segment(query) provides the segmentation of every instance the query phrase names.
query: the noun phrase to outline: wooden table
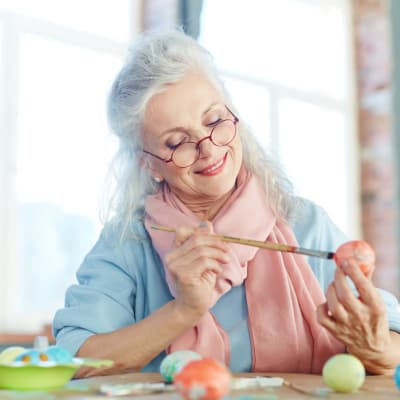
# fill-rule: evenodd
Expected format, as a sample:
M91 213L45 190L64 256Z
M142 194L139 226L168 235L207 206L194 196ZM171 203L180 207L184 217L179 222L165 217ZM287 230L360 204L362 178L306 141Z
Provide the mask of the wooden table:
M174 392L143 395L132 395L116 397L107 397L99 394L98 388L103 384L122 384L138 382L162 382L161 376L157 373L126 373L126 374L96 377L72 381L68 389L47 393L42 396L35 394L20 397L21 393L0 392L0 399L4 400L15 399L23 400L34 399L46 400L61 399L65 400L116 399L126 400L137 399L156 400L154 399L173 400L181 400L180 396ZM321 376L317 375L297 374L269 374L267 376L280 376L292 386L285 385L278 388L271 388L255 391L238 391L232 392L229 396L230 399L240 398L244 400L244 394L247 400L315 399L318 397L309 393L303 393L309 391L313 391L317 388L325 387ZM335 400L344 399L348 400L357 399L373 400L390 399L400 399L400 392L395 386L393 378L382 376L368 376L362 388L356 393L349 394L331 393L325 398ZM251 373L249 374L235 374L235 376L246 377L262 376L267 374L258 374ZM250 395L254 395L253 399Z

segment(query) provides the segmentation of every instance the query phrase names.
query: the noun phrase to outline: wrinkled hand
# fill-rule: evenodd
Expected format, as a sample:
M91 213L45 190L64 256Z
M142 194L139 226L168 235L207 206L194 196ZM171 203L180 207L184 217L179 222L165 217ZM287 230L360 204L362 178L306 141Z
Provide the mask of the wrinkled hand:
M338 339L346 345L348 352L356 356L362 361L369 372L380 373L382 369L386 368L385 362L391 343L391 339L386 311L385 304L377 290L373 285L370 279L363 274L354 258L347 258L336 270L334 281L328 288L326 296L328 301L317 308L317 320ZM352 280L359 294L358 299L354 294L347 280L346 275Z
M208 222L203 226L196 228L181 227L177 229L173 248L167 255L165 259L166 266L175 282L176 288L176 296L175 300L180 307L199 317L209 310L213 302L213 293L215 288L217 276L222 270L224 264L229 263L229 258L227 253L228 249L225 243L218 239L209 235L213 232L211 223Z

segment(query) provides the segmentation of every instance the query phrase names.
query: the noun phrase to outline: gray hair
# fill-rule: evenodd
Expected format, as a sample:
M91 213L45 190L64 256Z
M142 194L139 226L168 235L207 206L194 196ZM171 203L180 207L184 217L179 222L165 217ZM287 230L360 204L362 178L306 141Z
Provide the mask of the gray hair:
M111 164L109 177L113 180L114 185L105 202L102 217L103 222L112 222L122 227L122 236L132 227L134 220L143 218L145 197L159 190L160 184L152 179L147 169L140 165L142 145L142 137L141 132L144 113L149 100L155 95L163 91L167 85L181 80L188 71L196 70L202 72L224 96L226 103L233 111L237 111L233 105L215 66L211 54L194 40L179 30L143 32L130 50L125 64L114 81L108 99L108 118L110 127L119 140L119 147ZM280 170L276 163L271 160L253 135L242 122L238 122L238 133L243 144L243 161L245 166L261 179L269 202L278 216L288 217L291 205L291 185Z

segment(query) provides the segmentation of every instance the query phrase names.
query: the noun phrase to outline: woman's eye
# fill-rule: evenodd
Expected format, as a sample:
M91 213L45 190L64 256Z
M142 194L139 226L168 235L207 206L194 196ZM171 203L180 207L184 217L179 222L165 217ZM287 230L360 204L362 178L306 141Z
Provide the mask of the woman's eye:
M166 145L169 149L174 150L181 145L184 141L185 140L181 140L181 141L174 143L176 142L166 143Z
M207 125L207 126L212 127L220 123L222 120L223 119L219 118L214 121L208 124Z

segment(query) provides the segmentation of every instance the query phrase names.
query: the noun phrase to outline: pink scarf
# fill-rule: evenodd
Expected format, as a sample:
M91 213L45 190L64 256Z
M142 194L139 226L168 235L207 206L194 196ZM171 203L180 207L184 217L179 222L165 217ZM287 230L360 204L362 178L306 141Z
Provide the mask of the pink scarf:
M248 312L249 329L252 348L252 371L320 373L325 362L332 354L343 353L346 348L316 321L316 307L325 301L324 295L315 276L305 258L300 255L260 249L236 244L230 244L231 263L223 268L223 272L218 276L214 296L214 303L233 286L245 284ZM294 234L287 222L276 218L267 203L265 194L257 178L248 173L243 167L238 178L237 189L212 222L216 233L278 243L298 244ZM150 224L165 225L176 228L180 226L198 226L200 220L165 186L163 190L147 199L145 223L154 245L162 260L172 247L174 235L170 233L151 229ZM198 324L173 342L168 349L169 352L182 349L190 349L198 352L205 357L213 357L229 365L230 351L229 338L212 313L208 312L200 320ZM167 282L173 296L175 293L174 281L166 269Z

